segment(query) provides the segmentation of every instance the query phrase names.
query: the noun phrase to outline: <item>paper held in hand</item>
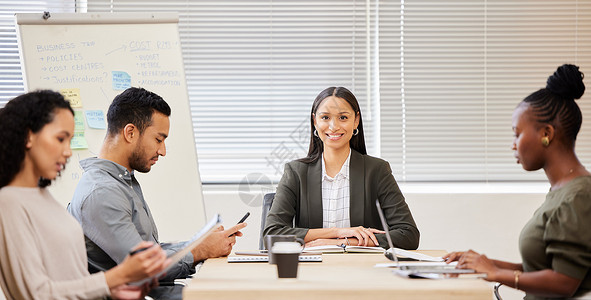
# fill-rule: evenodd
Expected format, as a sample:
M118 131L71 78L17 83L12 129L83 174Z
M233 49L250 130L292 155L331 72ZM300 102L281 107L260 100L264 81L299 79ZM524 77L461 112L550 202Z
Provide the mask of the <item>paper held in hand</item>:
M172 260L169 266L154 276L138 281L130 283L128 284L131 285L138 286L151 281L154 279L157 279L164 275L164 274L193 249L197 246L214 231L221 222L221 218L219 214L215 214L201 230L194 235L192 237L189 241L185 242L185 246L180 250L170 255L169 258Z

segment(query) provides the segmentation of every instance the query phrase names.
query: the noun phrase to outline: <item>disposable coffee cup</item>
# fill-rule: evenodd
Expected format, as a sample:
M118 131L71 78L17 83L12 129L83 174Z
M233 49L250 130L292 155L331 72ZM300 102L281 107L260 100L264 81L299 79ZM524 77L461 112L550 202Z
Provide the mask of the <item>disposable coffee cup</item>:
M278 278L297 278L297 274L299 261L299 256L303 247L297 242L275 242L272 248L272 256L277 266Z
M269 261L268 259L269 264L275 264L275 261L273 256L272 255L272 251L273 245L277 242L296 242L300 244L300 252L302 251L305 244L305 243L302 239L298 238L294 235L267 235L264 239L264 244L266 249L268 249L268 255Z

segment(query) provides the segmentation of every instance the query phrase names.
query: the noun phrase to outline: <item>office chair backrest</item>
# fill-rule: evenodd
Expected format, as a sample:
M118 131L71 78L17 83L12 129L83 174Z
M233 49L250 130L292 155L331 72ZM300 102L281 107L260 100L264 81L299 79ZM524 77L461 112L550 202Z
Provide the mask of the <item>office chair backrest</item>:
M269 211L273 202L275 195L275 193L268 193L264 195L262 208L261 221L260 235L259 242L259 248L260 250L264 250L264 244L263 233L264 231L266 218Z
M502 284L503 283L496 283L494 286L493 293L494 291L494 296L495 296L497 300L503 300L501 296L500 297L499 289Z

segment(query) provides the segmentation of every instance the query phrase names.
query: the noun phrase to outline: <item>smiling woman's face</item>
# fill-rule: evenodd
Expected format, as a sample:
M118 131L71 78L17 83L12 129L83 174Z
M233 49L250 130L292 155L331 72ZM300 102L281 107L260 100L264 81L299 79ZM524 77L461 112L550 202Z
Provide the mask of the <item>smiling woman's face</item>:
M346 100L335 96L331 96L324 99L319 106L314 116L314 125L317 131L318 136L322 141L324 145L324 149L343 150L350 150L349 142L353 135L354 129L356 129L359 123L359 118L356 114L351 106Z

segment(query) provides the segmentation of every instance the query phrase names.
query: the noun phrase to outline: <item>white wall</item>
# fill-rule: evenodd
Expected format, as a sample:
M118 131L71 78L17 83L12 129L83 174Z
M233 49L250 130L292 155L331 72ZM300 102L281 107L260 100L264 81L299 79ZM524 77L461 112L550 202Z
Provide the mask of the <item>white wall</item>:
M547 184L519 184L467 184L463 185L429 184L402 184L401 188L421 233L420 249L439 249L448 251L472 249L493 258L515 262L519 262L518 238L522 227L529 219L535 210L543 201L548 188ZM253 193L246 197L243 191L239 191L237 186L204 186L204 202L207 215L218 212L223 216L225 226L234 225L246 211L250 211L251 215L248 220L248 227L243 231L244 236L238 240L234 250L249 250L258 249L261 214L261 206L250 206L245 203L260 195ZM504 299L520 299L523 294L507 289L503 291Z

